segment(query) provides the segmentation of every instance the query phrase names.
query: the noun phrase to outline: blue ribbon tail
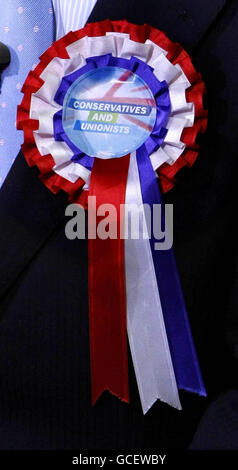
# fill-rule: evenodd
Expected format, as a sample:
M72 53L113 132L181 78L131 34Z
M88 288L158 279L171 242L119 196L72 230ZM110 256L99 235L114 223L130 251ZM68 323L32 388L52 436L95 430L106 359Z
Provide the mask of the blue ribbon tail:
M201 373L189 323L180 281L174 255L172 248L165 250L155 250L155 243L159 241L156 240L152 228L150 240L151 249L157 281L168 340L176 379L178 388L188 391L196 393L202 396L207 396ZM156 204L162 204L162 200L157 180L147 151L144 145L136 152L143 202L145 204L149 204L151 208ZM153 209L151 212L152 217L151 226L153 229ZM163 208L161 213L164 213Z

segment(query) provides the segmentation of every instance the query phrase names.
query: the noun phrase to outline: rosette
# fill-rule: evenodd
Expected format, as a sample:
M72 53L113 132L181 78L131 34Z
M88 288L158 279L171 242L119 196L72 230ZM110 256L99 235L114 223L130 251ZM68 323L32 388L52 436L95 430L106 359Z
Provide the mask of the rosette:
M89 297L89 315L92 391L92 403L96 401L105 389L129 403L127 351L127 334L143 410L145 414L157 399L181 409L178 388L206 395L191 334L172 247L157 249L155 235L149 233L144 207L160 207L164 230L166 224L159 186L164 193L174 185L176 172L184 166L192 166L198 154L197 134L206 130L207 114L203 107L204 85L200 75L195 71L190 58L180 45L171 42L164 33L147 25L139 26L123 21L106 21L88 25L79 31L71 32L56 42L42 55L36 68L30 72L22 89L24 96L18 111L18 128L24 131L23 153L30 166L37 165L42 182L55 193L62 189L68 193L70 201L83 205L89 212ZM120 215L120 227L115 223L114 235L102 239L93 232L107 212L107 205L114 206L115 216ZM139 224L140 238L125 236L127 206L143 207ZM152 211L152 224L156 214Z

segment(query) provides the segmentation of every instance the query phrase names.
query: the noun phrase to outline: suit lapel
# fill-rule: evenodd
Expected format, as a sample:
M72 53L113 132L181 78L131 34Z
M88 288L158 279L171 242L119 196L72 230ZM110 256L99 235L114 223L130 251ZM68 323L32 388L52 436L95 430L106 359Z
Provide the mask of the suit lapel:
M55 195L50 192L41 182L38 178L38 170L29 168L21 152L20 152L11 170L0 191L0 299L25 267L58 226L63 223L65 208L67 204L67 196L62 193Z
M138 24L149 24L165 32L171 40L181 43L188 51L192 52L210 27L226 6L226 0L214 0L210 3L205 0L191 1L185 0L117 0L98 0L87 22L94 22L107 19L114 20L118 20L125 19L130 22Z

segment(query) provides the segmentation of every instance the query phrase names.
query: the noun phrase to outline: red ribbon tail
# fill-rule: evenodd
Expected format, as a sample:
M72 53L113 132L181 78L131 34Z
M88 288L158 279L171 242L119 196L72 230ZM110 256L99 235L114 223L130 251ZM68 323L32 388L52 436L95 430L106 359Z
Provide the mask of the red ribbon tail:
M128 367L126 310L126 297L124 251L124 241L120 236L120 228L124 222L120 216L120 205L125 203L125 197L129 160L129 155L124 157L105 160L96 158L91 176L88 202L89 224L88 244L89 258L89 318L92 394L92 404L94 404L104 390L107 390L125 402L129 402ZM105 230L109 230L110 237L102 239L100 235L100 224L102 224Z

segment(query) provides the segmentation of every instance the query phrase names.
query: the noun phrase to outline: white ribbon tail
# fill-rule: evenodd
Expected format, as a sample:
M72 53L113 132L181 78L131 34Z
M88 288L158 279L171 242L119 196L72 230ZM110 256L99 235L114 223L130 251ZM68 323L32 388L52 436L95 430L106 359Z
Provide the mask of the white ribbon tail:
M127 305L127 329L131 353L143 411L144 415L150 409L154 402L158 399L176 408L181 409L180 401L174 371L165 327L157 282L150 245L149 237L143 239L143 229L140 222L140 233L137 239L131 239L131 232L128 237L125 233L125 258ZM134 204L142 208L143 203L135 151L130 157L130 161L126 193L126 205Z

